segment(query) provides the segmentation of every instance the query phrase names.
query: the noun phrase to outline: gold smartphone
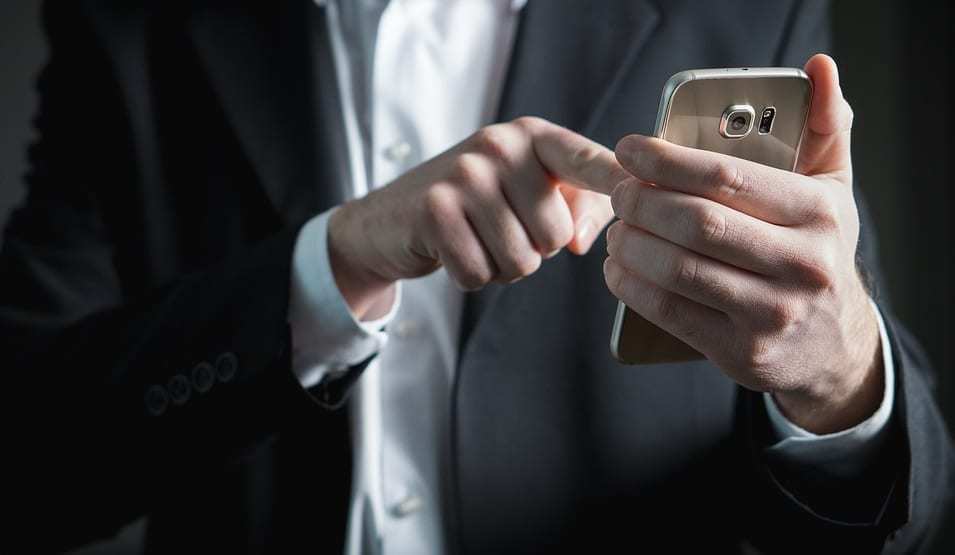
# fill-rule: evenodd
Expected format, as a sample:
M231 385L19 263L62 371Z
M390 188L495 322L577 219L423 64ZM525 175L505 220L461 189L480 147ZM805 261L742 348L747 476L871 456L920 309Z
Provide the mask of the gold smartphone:
M811 81L803 71L795 68L730 68L683 71L672 76L665 85L659 106L654 135L679 145L723 153L789 171L795 170L800 142L806 125L812 94ZM616 359L627 364L644 364L685 361L703 357L697 351L653 324L619 301L612 333L611 349Z

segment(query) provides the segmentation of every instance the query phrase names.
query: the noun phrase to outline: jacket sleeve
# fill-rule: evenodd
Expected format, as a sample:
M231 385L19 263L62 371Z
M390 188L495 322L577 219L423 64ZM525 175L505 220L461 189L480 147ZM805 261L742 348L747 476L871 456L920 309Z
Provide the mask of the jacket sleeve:
M295 378L290 369L290 333L288 323L290 263L299 228L282 229L212 266L187 275L174 276L156 291L134 292L129 274L147 269L130 266L114 247L116 231L103 202L136 175L135 160L124 103L104 54L73 1L45 5L44 21L50 41L50 60L38 79L39 107L35 122L37 138L30 150L26 200L9 219L0 256L0 343L7 386L6 427L13 435L3 458L16 469L7 475L4 498L15 517L7 540L14 546L21 532L38 551L59 549L108 535L148 511L154 499L203 459L235 458L275 436L285 422L307 418L318 423L332 415Z
M896 373L893 413L889 424L891 437L881 448L876 461L851 480L833 480L827 476L809 475L775 464L764 449L771 440L765 407L760 396L742 389L737 407L745 473L740 479L747 489L749 509L745 517L748 539L756 548L770 552L866 552L909 553L927 545L945 520L955 481L955 452L933 394L934 371L918 343L891 314L885 294L877 252L874 226L858 187L855 196L859 207L861 227L858 265L885 319ZM829 52L829 2L809 0L794 3L788 33L781 42L778 64L799 67L815 52Z

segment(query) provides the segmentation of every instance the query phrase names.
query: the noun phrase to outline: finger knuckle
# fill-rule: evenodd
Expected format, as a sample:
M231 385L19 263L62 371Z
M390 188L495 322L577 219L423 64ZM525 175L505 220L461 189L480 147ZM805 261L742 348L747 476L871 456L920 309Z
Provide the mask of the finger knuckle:
M762 311L767 322L769 329L776 333L789 329L797 320L797 311L794 302L786 299L777 299L767 305Z
M657 288L650 294L652 298L651 304L653 312L658 320L669 332L674 334L684 341L694 344L704 336L701 328L690 318L688 318L681 297L661 289Z
M695 291L701 289L700 276L700 264L698 260L687 257L677 257L669 266L666 279L680 290L689 291Z
M837 257L829 247L817 247L813 252L800 255L794 260L793 264L800 282L806 284L814 289L826 289L833 286L838 264Z
M827 192L824 188L811 195L807 204L807 212L805 219L814 223L815 227L825 230L835 229L839 223L839 214L837 206L838 200L833 193Z
M712 164L708 170L704 173L705 186L711 187L722 192L723 196L730 198L746 194L750 187L747 179L742 171L737 165L723 161L719 161Z
M771 372L775 365L776 349L773 341L766 336L755 334L744 340L738 350L739 356L738 365L749 372L749 386L754 389L765 391L773 389L773 382L771 378Z
M469 261L461 260L461 269L459 280L464 288L471 290L479 289L491 282L494 276L491 271L487 266Z
M444 226L453 216L456 211L456 196L452 188L441 184L437 184L429 188L425 194L424 203L424 214L427 221L434 226L439 228Z
M669 293L662 289L655 289L651 296L650 305L655 315L662 322L668 322L671 327L681 326L682 321L680 308L676 296Z
M476 276L462 271L457 279L460 288L466 291L474 291L482 288L487 284Z
M529 132L540 127L547 122L543 118L532 116L522 116L511 120L510 123L524 131Z
M561 248L567 245L573 237L574 230L573 221L569 218L552 218L541 223L542 233L537 246L546 252Z
M452 181L465 187L470 188L482 188L488 185L490 181L486 164L477 154L465 153L456 157L452 165L450 172Z
M568 163L575 176L584 172L593 165L599 159L603 152L603 149L597 145L588 143L580 146L572 150L568 159Z
M702 246L719 245L725 242L727 234L727 220L724 214L715 209L703 206L696 208L695 212L690 212L692 215L692 222L690 232L691 241L696 244L693 246Z
M513 258L512 262L516 278L529 276L538 270L542 262L542 257L539 253L533 252L525 252L520 254L516 254Z
M506 162L510 159L509 150L508 132L503 125L493 125L482 128L473 135L472 140L472 144L475 150L481 154L494 160Z

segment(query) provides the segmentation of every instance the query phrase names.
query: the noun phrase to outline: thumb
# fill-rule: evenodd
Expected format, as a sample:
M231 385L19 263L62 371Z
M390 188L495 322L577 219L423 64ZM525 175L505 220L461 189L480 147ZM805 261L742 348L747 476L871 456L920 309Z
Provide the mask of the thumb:
M567 248L573 253L579 255L586 254L601 231L613 217L613 212L609 196L599 193L561 184L560 189L570 210L574 224L574 236Z
M843 96L839 80L838 69L834 60L826 54L815 54L805 65L805 71L813 83L813 95L805 134L802 141L796 171L807 175L851 171L850 142L853 113L851 108Z

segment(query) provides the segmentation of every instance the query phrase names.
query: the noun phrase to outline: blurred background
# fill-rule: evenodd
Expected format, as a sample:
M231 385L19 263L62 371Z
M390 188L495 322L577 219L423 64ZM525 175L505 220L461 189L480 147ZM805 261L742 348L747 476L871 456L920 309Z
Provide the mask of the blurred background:
M842 0L833 3L835 55L840 67L844 91L856 114L853 139L855 172L875 217L893 310L921 340L939 372L938 394L951 430L955 427L955 279L953 268L955 235L949 212L955 210L953 130L955 125L952 39L955 25L948 2L924 0L885 2ZM47 54L38 21L39 2L35 0L4 0L0 5L0 226L23 194L21 178L25 170L25 148L31 138L30 119L36 106L32 83ZM131 526L117 544L95 546L81 551L85 554L121 553L134 543L143 526ZM949 526L933 553L955 553L955 526Z

